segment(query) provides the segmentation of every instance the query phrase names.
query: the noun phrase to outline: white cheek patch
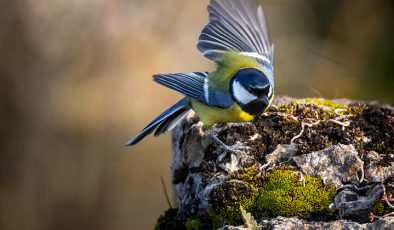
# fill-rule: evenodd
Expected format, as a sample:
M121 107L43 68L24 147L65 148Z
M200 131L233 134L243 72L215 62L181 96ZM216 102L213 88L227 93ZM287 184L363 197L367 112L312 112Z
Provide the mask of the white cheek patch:
M258 99L258 97L252 94L245 89L238 81L234 81L233 84L233 94L236 100L242 103L243 104L247 104L254 100Z
M269 86L268 98L270 98L272 96L273 90L272 86Z

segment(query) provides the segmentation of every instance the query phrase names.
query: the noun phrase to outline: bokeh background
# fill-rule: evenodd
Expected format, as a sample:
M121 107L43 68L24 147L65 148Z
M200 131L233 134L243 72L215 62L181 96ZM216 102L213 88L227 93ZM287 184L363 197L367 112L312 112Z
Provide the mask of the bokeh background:
M2 0L0 6L0 230L35 229L152 229L157 218L168 207L160 180L162 176L171 194L171 181L169 173L171 159L170 134L159 138L148 138L135 147L127 148L122 145L152 118L182 96L152 82L151 74L190 71L213 70L214 64L203 58L194 46L202 26L207 22L206 6L209 0L90 0ZM369 1L365 0L265 0L263 1L275 47L276 94L296 97L315 96L369 100L376 100L386 103L394 103L394 2L390 0Z

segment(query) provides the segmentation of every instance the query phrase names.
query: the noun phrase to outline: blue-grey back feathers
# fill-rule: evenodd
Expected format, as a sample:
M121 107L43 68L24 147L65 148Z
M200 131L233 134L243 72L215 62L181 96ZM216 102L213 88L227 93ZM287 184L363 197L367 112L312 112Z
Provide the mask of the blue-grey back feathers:
M208 81L208 72L195 72L193 73L162 74L154 75L154 80L160 84L179 92L186 96L198 101L209 106L219 108L229 108L233 103L233 102L229 93L219 91L209 86Z

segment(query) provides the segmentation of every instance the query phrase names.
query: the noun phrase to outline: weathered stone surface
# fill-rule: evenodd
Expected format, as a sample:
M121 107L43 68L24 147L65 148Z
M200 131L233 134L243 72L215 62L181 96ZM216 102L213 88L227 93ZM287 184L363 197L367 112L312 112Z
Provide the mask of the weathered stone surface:
M321 99L306 99L294 101L290 98L276 98L276 102L286 104L271 107L266 113L249 123L237 123L217 124L207 130L192 112L173 131L173 144L174 160L172 165L173 181L178 204L177 221L182 224L189 220L200 220L201 229L209 229L224 223L241 224L243 219L236 215L240 206L253 215L264 228L277 229L391 229L393 222L388 216L371 224L362 224L371 219L369 215L375 202L382 197L382 183L387 187L394 182L393 148L394 144L394 111L391 106L367 105L351 105L355 102L346 101L347 106ZM329 202L325 203L321 213L303 214L309 221L298 218L266 218L278 216L267 210L268 206L283 207L263 202L274 202L279 201L275 196L286 199L279 202L304 202L298 198L289 196L289 190L284 197L284 191L277 190L278 184L264 191L270 176L277 170L289 171L293 173L286 179L287 183L297 183L297 189L308 187L307 177L309 181L314 180L313 188L334 184L337 189L331 187L333 192ZM243 229L243 226L235 227L227 226L222 229ZM264 200L259 199L262 194L272 196ZM306 212L294 212L293 217ZM255 206L262 201L265 207ZM314 210L307 205L298 206ZM319 193L313 197L319 197L323 193ZM385 215L389 209L379 215ZM324 220L331 222L318 222ZM268 191L273 193L262 193Z
M228 173L232 173L238 171L245 164L253 162L253 160L248 154L246 151L239 150L233 152L229 151L225 151L220 154L216 161L216 163L220 168Z
M359 195L366 192L361 189L357 190L358 189L350 189L346 188L339 192L336 196L334 200L335 207L339 212L339 217L354 220L360 222L365 222L368 220L368 216L373 206L375 201L382 195L383 189L381 185L376 185L365 195ZM363 189L368 191L367 188Z
M320 151L315 152L296 157L292 159L304 174L322 178L326 183L330 183L334 184L338 187L345 183L351 183L358 184L360 181L358 174L362 172L363 168L363 161L358 157L358 153L355 149L353 145L347 145L339 144Z
M251 229L241 226L224 226L224 227L219 230L249 230Z
M394 176L394 154L380 154L374 151L370 151L366 156L365 163L366 161L365 168L365 179L370 182L384 182L385 180Z
M185 180L187 176L188 169L195 167L199 167L202 162L204 157L204 153L208 144L210 144L206 142L209 140L203 138L204 134L202 130L202 122L195 122L195 112L191 112L186 118L180 125L185 127L177 129L178 131L173 133L173 161L172 165L173 179L173 183L176 184ZM187 126L193 123L193 125Z
M292 157L296 155L298 150L297 145L293 144L285 144L283 145L279 144L273 152L269 154L267 154L265 158L267 163L282 162L289 161L293 158Z
M361 224L355 222L344 220L340 220L329 222L316 222L303 220L295 218L289 218L279 217L273 219L267 220L263 220L261 224L263 229L280 230L306 230L329 229L342 229L373 230L389 230L394 229L394 217L387 217L379 220L373 223Z

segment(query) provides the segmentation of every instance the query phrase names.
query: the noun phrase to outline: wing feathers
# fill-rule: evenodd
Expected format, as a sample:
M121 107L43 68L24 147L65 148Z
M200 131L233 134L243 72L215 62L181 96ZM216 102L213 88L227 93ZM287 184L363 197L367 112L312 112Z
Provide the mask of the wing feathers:
M187 96L197 100L201 100L204 93L204 80L208 75L208 73L200 72L196 73L188 73L166 74L154 75L154 80L160 84L179 92Z
M197 44L197 47L206 57L215 61L224 53L228 51L254 53L265 57L273 63L273 52L272 45L269 39L267 27L262 7L258 6L256 10L251 0L211 0L209 7L208 5L209 18L209 22L202 31Z
M160 74L154 76L154 80L160 84L179 92L186 96L198 101L209 106L219 108L229 108L233 103L229 94L224 92L220 92L213 88L209 86L208 73L206 72L196 72L194 73L188 73L166 74Z
M128 145L134 145L136 144L146 136L153 132L156 128L155 134L153 135L157 136L163 133L168 130L169 126L169 125L173 124L174 121L178 121L178 119L182 117L185 113L189 111L190 107L189 108L190 99L185 97L177 103L162 113L148 124L141 132L130 140L127 144Z
M163 120L156 129L154 136L158 136L164 133L173 129L178 123L190 110L189 108L183 108L181 109L180 109Z

